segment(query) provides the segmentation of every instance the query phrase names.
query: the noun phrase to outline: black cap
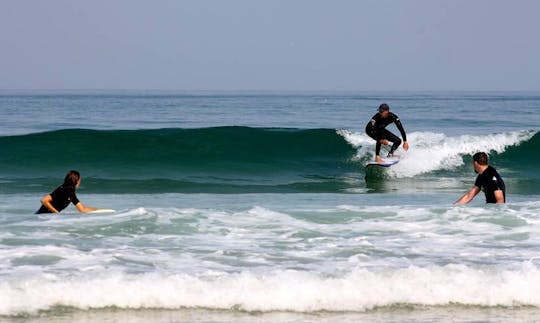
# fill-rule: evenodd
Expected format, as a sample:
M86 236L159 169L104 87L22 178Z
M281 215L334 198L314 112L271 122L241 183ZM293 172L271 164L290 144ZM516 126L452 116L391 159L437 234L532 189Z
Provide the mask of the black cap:
M390 108L386 103L382 103L379 107L378 109L380 113L384 112L385 111L389 111L390 109Z

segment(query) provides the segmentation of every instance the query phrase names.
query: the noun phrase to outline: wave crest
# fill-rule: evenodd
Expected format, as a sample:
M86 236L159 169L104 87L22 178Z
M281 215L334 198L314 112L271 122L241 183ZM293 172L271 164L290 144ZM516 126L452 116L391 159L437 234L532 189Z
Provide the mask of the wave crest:
M183 274L160 274L128 275L120 273L109 273L99 277L72 277L68 279L51 274L20 281L3 282L0 286L0 315L34 314L41 310L48 310L55 306L66 306L81 309L116 307L124 309L163 309L196 308L269 312L274 311L285 311L296 312L343 311L362 312L378 307L408 304L415 305L442 306L457 304L476 306L540 306L540 271L537 266L529 262L513 270L474 268L462 265L453 265L396 269L371 270L359 268L341 277L327 277L314 273L289 270L258 274L248 272L238 273L223 273L213 272L198 276Z

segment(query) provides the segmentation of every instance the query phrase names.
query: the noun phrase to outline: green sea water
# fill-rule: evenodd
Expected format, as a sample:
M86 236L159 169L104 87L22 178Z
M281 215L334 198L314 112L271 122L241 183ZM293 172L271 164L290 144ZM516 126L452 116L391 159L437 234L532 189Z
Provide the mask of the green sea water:
M0 92L0 215L0 321L82 321L87 320L176 322L279 321L285 322L376 321L432 322L437 321L533 321L540 313L540 283L540 175L538 162L540 94L526 93L200 93L142 92ZM403 122L411 148L401 153L400 163L374 176L367 176L364 165L373 158L374 143L362 130L381 102L387 102ZM453 202L475 183L470 155L484 150L507 184L507 205L485 205L482 193L468 206L453 206ZM56 189L69 169L78 169L84 178L76 194L86 205L117 210L109 214L79 214L72 205L59 215L35 215L41 197Z

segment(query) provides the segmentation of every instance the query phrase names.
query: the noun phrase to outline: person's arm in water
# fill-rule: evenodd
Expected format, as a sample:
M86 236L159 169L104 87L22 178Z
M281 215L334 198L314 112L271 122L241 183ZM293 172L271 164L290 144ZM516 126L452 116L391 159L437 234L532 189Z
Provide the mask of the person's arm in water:
M497 190L493 192L496 200L496 203L499 204L505 203L505 201L504 194L502 190Z
M81 202L79 200L75 193L75 191L72 191L71 194L71 203L75 205L75 206L79 212L85 213L97 210L96 208L90 207L85 205Z
M41 203L50 211L53 213L59 213L59 212L52 204L52 200L53 202L52 196L49 194L48 194L41 199Z
M52 195L48 194L41 199L41 203L50 211L57 214L60 213L52 204L53 198L52 200ZM75 206L79 212L85 213L97 210L97 208L92 208L94 207L87 206L80 202L78 202Z
M478 186L474 185L472 188L459 199L453 204L466 204L470 202L480 191L480 189ZM500 191L501 197L502 195L502 191Z
M97 210L97 208L89 207L90 206L86 206L82 203L80 202L75 205L75 206L79 212L85 213L95 211Z

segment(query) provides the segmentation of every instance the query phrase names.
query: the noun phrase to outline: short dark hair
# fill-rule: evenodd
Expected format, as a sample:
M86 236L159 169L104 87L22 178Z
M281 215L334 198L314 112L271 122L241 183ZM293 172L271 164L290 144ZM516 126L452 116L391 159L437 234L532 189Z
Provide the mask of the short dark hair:
M473 161L476 161L478 164L483 165L488 165L488 155L484 152L479 152L473 155Z
M390 109L389 105L385 103L382 103L379 107L378 109L381 114L384 111L389 111Z
M72 170L68 172L65 177L63 186L67 186L76 187L77 183L78 182L80 178L80 174L79 172L75 170Z

